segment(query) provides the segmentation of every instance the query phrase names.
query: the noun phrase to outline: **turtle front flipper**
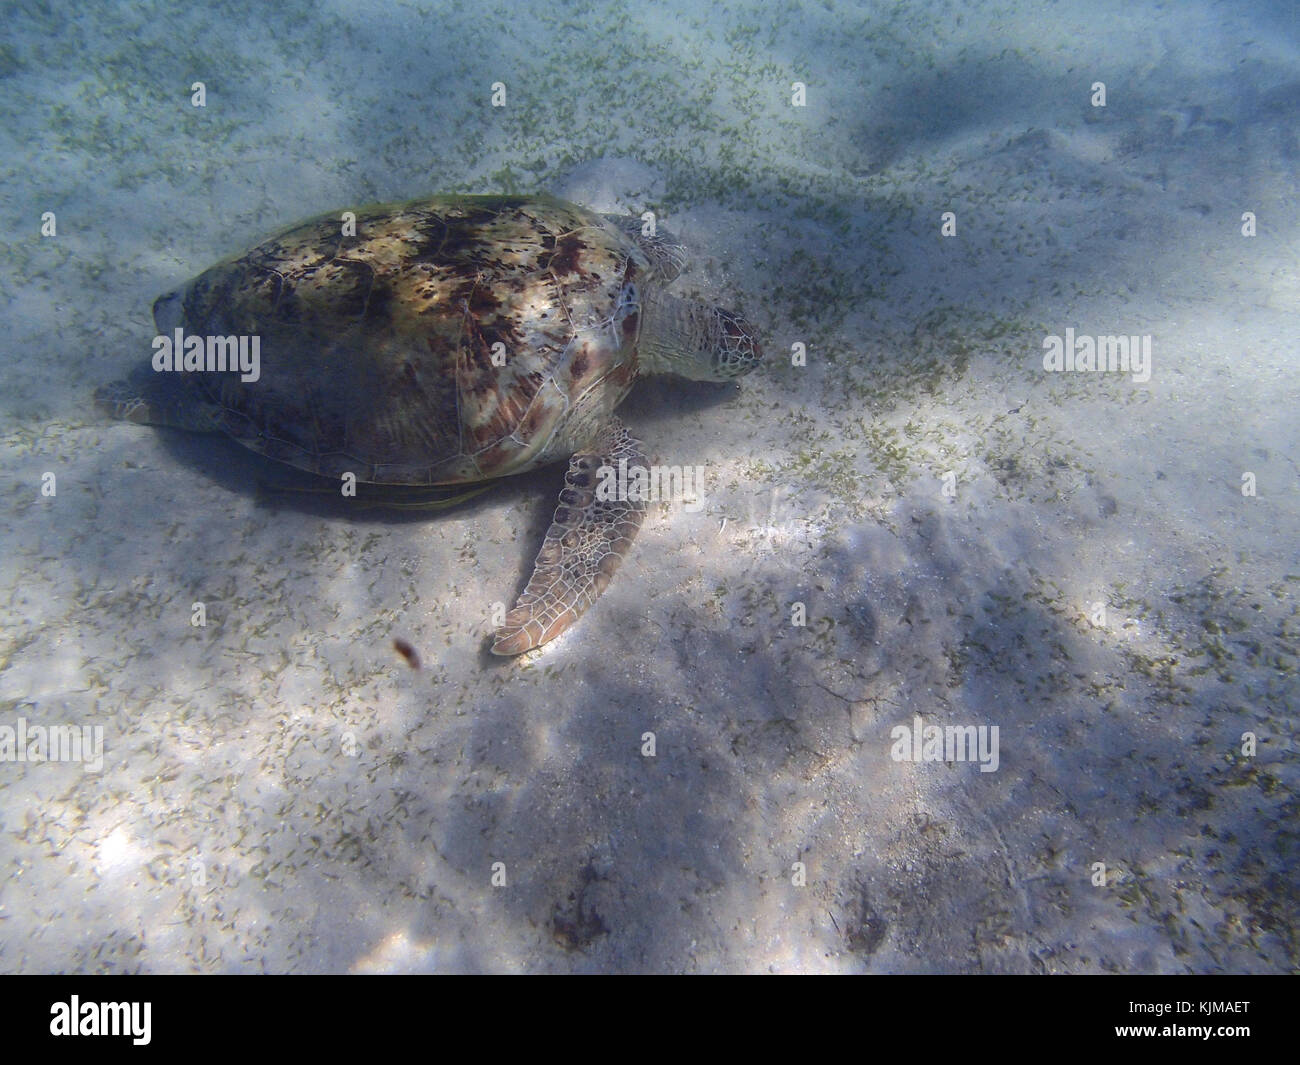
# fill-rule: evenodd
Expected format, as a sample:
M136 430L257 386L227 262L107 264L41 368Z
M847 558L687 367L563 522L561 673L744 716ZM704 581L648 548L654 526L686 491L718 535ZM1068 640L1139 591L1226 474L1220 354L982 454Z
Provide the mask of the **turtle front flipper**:
M568 629L597 599L619 567L644 519L648 503L627 490L623 472L647 465L641 446L615 417L605 424L592 447L572 456L555 515L536 560L534 571L522 595L494 634L492 653L513 656L541 645Z

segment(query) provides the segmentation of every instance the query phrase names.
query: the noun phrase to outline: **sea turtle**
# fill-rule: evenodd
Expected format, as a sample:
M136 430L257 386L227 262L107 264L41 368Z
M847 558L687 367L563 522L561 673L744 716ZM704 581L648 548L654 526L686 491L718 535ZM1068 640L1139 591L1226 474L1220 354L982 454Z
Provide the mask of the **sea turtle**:
M96 392L100 408L135 422L226 434L244 446L298 470L370 485L462 489L569 457L564 489L525 590L494 633L492 652L509 656L534 648L566 630L605 589L642 522L647 504L639 498L608 498L599 481L608 471L646 466L642 448L612 413L640 373L668 372L699 380L725 381L750 371L761 355L754 331L738 314L665 294L685 260L680 244L636 218L615 218L546 196L442 196L309 219L200 275L154 303L155 355L134 377ZM221 359L243 350L242 372Z

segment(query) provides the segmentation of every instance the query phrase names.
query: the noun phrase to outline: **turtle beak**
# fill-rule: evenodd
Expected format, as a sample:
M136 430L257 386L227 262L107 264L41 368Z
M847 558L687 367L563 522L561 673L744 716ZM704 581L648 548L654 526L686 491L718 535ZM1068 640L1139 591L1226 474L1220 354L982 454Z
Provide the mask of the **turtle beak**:
M175 290L159 297L153 304L153 317L159 332L169 334L182 324L184 313L183 299L184 295L183 290Z

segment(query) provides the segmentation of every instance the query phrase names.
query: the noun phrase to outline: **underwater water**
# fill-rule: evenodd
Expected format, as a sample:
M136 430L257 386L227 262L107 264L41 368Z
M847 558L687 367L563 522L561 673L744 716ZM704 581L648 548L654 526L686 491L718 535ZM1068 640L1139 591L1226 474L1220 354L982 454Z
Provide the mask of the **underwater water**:
M1188 2L781 4L140 3L96 6L17 0L0 36L0 198L8 224L0 264L0 432L5 473L0 546L0 970L8 972L1286 972L1300 968L1296 770L1300 276L1300 32L1292 4ZM572 629L524 657L492 656L493 617L522 591L556 504L564 463L511 479L445 513L364 508L264 492L265 462L226 440L109 420L91 397L150 358L156 297L301 218L438 193L551 193L605 212L654 213L690 253L674 292L741 309L763 340L764 364L733 384L646 378L618 410L655 462L703 470L703 499L654 507L610 586Z

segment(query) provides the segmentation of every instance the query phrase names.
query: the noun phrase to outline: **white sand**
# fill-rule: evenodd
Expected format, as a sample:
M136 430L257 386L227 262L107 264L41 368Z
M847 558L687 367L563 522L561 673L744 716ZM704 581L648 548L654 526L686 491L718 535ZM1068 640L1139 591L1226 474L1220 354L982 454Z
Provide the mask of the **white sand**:
M0 583L0 722L102 727L105 766L0 764L0 971L1295 971L1300 964L1296 880L1297 397L1299 92L1293 6L1104 3L933 4L869 18L848 2L701 9L503 4L498 16L451 15L431 4L302 6L260 30L207 4L112 6L53 21L16 14L0 56L0 188L10 229L0 264L5 496ZM766 336L769 364L734 388L650 380L623 408L660 462L707 467L708 507L656 513L609 591L573 631L527 659L499 662L485 652L491 606L518 594L550 515L560 474L545 470L432 521L258 504L253 463L211 441L101 420L89 394L148 355L154 296L298 217L378 199L541 186L604 208L653 206L696 255L679 288L742 307ZM1066 332L1150 336L1152 378L1042 372L1042 338ZM999 767L890 760L890 729L925 723L999 727ZM413 673L391 649L395 635L412 641L426 665ZM36 236L45 210L57 212L58 237ZM790 82L807 82L808 106L790 107ZM189 106L193 81L207 82L207 108ZM943 211L956 212L957 237L939 238Z

